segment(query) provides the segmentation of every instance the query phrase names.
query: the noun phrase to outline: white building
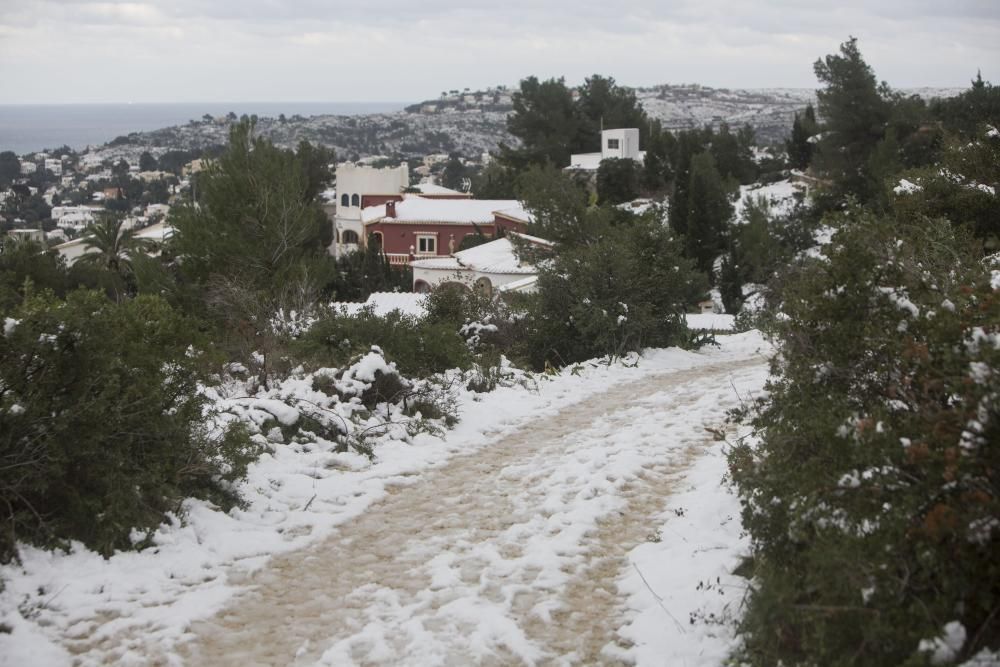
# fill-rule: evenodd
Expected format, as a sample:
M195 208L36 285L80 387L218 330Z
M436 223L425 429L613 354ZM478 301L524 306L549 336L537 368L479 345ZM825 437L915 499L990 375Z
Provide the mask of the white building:
M572 154L570 164L566 169L572 170L597 171L602 160L607 159L631 159L641 164L644 162L645 151L639 151L639 130L634 128L603 130L601 134L601 152Z
M536 267L523 261L518 257L515 246L507 236L445 257L411 261L414 281L414 292L424 293L446 284L454 284L490 295L506 292L531 292L535 290L538 276ZM552 243L532 236L510 232L510 235L539 246L551 247Z
M51 172L56 176L62 176L62 163L60 159L45 159L44 164L44 169Z
M44 245L46 239L45 232L40 229L21 228L23 229L10 229L7 233L8 237L24 240L29 240L38 242Z
M73 229L78 231L83 229L95 220L95 216L104 210L98 207L82 206L57 206L52 208L51 213L51 217L58 227L64 229Z
M34 162L22 161L20 164L20 170L22 175L28 175L33 174L37 170L37 166Z
M337 207L334 222L334 241L330 249L332 255L339 256L346 252L357 250L360 246L364 232L361 215L365 197L398 197L409 185L409 174L408 167L405 163L393 168L377 168L349 163L341 163L336 170ZM372 203L384 203L383 200Z

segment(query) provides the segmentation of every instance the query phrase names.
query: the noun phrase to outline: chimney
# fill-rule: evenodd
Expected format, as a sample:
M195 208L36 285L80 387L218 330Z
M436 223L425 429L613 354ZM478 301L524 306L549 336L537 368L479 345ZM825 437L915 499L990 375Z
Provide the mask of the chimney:
M391 218L396 218L396 202L393 200L388 200L385 205L385 216Z

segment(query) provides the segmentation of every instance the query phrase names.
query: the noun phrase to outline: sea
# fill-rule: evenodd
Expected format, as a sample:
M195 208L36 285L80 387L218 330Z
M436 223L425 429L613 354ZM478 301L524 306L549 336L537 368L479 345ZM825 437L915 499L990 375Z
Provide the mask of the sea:
M407 103L403 102L267 102L207 103L184 103L17 105L0 104L0 152L13 151L19 155L67 145L76 150L103 144L119 136L138 131L147 131L183 124L193 119L201 119L206 113L217 116L229 113L276 117L282 114L308 116L331 114L336 115L353 115L401 111Z

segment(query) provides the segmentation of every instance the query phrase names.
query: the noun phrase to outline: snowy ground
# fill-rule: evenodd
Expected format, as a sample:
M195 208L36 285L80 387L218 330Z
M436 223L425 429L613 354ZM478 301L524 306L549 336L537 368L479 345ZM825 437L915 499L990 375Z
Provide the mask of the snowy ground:
M720 483L725 468L721 445L704 429L722 427L725 410L764 385L766 346L756 333L719 337L723 347L694 353L666 349L646 354L636 367L584 365L578 373L538 379L536 389L502 388L488 395L459 394L462 422L443 439L424 433L408 443L390 440L380 446L377 461L302 445L280 445L253 468L246 487L249 508L224 514L204 503L190 502L184 520L160 528L156 548L103 559L79 547L67 555L23 549L23 564L1 569L0 622L13 631L0 636L0 665L189 664L591 664L595 663L717 665L733 640L730 619L742 593L731 573L742 551L737 502Z
M787 179L764 185L757 183L740 186L740 196L734 208L734 220L739 224L743 224L743 213L749 202L762 198L768 203L772 214L780 216L789 212L794 208L796 201L795 194L802 191L801 187Z

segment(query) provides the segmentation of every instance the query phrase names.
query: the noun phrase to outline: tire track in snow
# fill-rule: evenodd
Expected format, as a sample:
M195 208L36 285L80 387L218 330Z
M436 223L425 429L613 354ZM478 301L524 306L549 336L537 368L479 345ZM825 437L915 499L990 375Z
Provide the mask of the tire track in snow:
M675 482L710 437L704 430L706 423L718 426L737 399L728 380L733 373L757 372L764 362L754 359L712 363L686 370L666 372L610 387L606 393L568 406L555 415L525 425L495 445L451 460L446 466L424 473L419 483L395 488L386 499L327 539L305 550L275 557L265 569L247 578L248 591L236 597L221 614L191 626L194 639L180 650L186 665L417 665L616 664L601 651L614 642L621 602L616 586L628 551L647 537ZM161 656L164 665L177 656Z

